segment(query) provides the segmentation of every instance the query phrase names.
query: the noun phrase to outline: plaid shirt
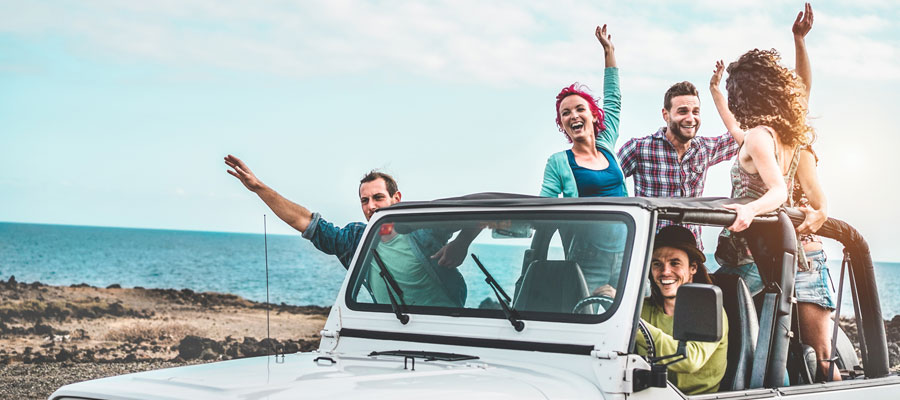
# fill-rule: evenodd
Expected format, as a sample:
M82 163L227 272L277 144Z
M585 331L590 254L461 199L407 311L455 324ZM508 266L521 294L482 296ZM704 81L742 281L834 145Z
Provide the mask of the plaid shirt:
M641 138L632 138L621 147L618 154L622 170L626 178L633 175L635 196L642 197L702 197L707 170L711 166L734 157L738 152L740 147L729 132L717 137L707 137L699 136L692 139L690 147L679 162L677 151L665 136L666 128L662 127L655 134ZM686 225L697 238L698 246L702 251L703 247L700 237L701 230L699 226ZM667 221L661 221L659 228L673 223Z

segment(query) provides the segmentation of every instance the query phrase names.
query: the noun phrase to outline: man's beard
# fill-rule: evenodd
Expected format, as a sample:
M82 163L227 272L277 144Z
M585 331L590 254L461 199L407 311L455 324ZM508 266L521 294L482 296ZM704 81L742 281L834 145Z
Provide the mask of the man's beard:
M678 140L682 142L687 142L693 139L696 135L699 130L699 123L695 125L694 130L694 136L688 136L681 131L680 125L679 125L673 121L669 123L668 129L671 134Z

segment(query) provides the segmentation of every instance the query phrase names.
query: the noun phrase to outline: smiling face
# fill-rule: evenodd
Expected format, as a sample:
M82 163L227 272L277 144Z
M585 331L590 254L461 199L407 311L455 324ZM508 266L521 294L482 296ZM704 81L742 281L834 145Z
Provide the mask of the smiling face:
M367 221L371 218L375 211L380 208L392 205L400 201L401 195L399 190L392 195L389 194L384 179L375 179L361 184L359 188L359 193L362 210Z
M698 97L693 95L682 95L671 98L671 108L667 110L663 108L663 117L667 124L667 132L672 138L682 142L687 142L696 136L700 126L700 102Z
M559 107L560 121L564 131L573 142L582 141L589 141L595 137L594 126L595 117L592 113L588 101L578 95L569 95L562 100Z
M685 251L671 247L659 247L653 251L651 266L651 274L654 283L660 290L663 297L667 299L674 299L678 289L681 285L693 282L693 277L697 270L697 265L690 263L688 255Z

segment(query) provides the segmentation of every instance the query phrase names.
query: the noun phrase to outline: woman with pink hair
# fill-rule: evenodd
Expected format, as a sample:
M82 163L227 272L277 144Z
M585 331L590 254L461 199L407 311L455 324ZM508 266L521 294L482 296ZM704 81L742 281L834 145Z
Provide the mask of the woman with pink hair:
M618 130L621 105L618 71L611 36L607 34L607 25L596 27L595 34L605 53L603 109L599 108L596 100L578 83L563 88L556 98L556 121L559 128L572 148L550 155L546 165L540 195L546 197L627 197L624 176L613 151L619 135ZM624 251L626 233L621 231L621 224L598 224L586 232L560 232L567 240L567 258L576 261L581 267L590 291L595 295L614 296Z
M575 83L562 89L556 99L556 120L559 130L572 145L570 149L555 153L549 157L545 170L540 196L547 197L593 197L626 196L624 176L615 157L614 148L619 135L618 130L621 101L618 72L611 36L607 34L607 25L596 27L595 35L603 47L605 56L603 110L599 108L595 99L585 90L585 86Z

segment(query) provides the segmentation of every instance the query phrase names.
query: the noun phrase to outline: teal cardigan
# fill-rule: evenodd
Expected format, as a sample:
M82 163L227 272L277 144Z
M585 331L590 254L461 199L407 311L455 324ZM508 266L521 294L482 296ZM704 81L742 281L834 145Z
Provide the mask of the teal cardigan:
M612 67L604 69L604 82L603 105L605 130L598 133L596 139L596 145L598 149L606 149L618 163L614 149L619 135L619 126L621 107L621 93L619 83L618 67ZM578 191L574 176L568 161L565 150L552 154L548 159L545 168L543 182L541 187L540 196L545 197L557 197L561 194L565 197L578 197ZM623 189L626 193L624 179L621 183Z

